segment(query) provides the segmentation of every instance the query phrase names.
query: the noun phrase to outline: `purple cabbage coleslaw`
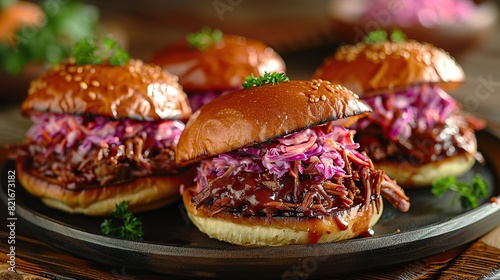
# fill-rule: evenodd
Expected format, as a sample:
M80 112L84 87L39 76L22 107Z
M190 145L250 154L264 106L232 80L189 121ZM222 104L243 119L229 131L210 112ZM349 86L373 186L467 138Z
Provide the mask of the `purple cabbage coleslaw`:
M457 106L456 101L442 89L438 86L428 85L423 85L419 86L415 86L405 91L397 92L390 94L382 94L362 99L372 108L373 112L366 117L361 119L351 127L356 130L364 129L372 123L380 125L388 139L392 140L396 140L400 137L404 139L409 139L414 129L421 131L425 131L434 127L439 123L443 123Z
M344 167L346 163L343 157L343 151L347 154L349 158L359 164L369 166L371 161L358 151L359 145L353 141L354 131L338 126L333 126L330 131L325 131L326 126L318 126L313 128L307 129L252 147L246 147L208 159L203 160L198 169L198 173L195 179L198 184L198 191L208 186L208 178L213 172L215 176L230 175L235 175L241 172L261 173L268 172L280 178L286 174L293 171L293 162L299 162L298 171L302 175L309 165L313 164L318 174L322 176L325 181L335 177L341 177L346 174Z
M100 148L107 148L113 145L121 145L125 139L138 135L146 139L146 148L156 148L161 149L176 145L185 126L181 121L175 120L165 120L156 122L144 121L139 121L127 119L116 120L98 116L86 117L74 115L43 113L39 113L31 116L33 124L27 132L27 138L37 143L43 142L47 143L45 153L55 153L64 156L68 150L77 147L79 152L83 155L88 153L94 145Z
M231 91L241 89L239 88L235 88L231 90L215 90L200 92L189 92L188 97L190 105L193 111L193 112L197 110L203 106L205 104L218 97Z

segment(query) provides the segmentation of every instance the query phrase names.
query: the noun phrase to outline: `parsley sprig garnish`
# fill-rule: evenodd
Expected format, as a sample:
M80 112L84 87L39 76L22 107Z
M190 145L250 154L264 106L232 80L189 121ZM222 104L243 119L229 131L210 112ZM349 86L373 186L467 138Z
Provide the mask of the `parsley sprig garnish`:
M123 65L127 63L129 59L129 55L126 51L121 48L115 40L108 36L98 43L95 39L87 37L82 39L76 43L73 49L72 54L75 60L75 63L79 65L86 64L101 64L107 59L109 64L115 66Z
M440 197L449 190L454 191L455 193L452 202L453 207L458 195L460 201L463 208L474 208L478 207L480 198L488 196L488 186L485 180L479 174L475 174L470 183L470 184L463 182L458 181L455 177L451 176L447 176L433 181L431 191L435 196Z
M111 215L112 215L114 219L105 219L100 225L102 233L109 235L116 236L128 239L137 240L143 240L143 234L142 221L136 217L130 212L128 210L129 201L123 201L117 205L116 203L116 208L111 211ZM114 225L117 223L119 225Z
M277 84L277 83L289 81L289 78L283 73L271 72L265 72L263 76L257 77L256 77L252 74L246 77L244 82L242 86L244 87L242 88L248 88L256 86L259 86L267 84Z
M366 44L370 44L383 42L387 40L388 40L388 35L386 31L384 30L376 30L367 34L363 39ZM402 31L395 29L396 30L392 30L389 36L390 41L397 42L403 42L407 40L406 36Z
M223 34L221 30L217 29L212 30L212 29L208 27L204 27L204 28L197 32L188 34L186 38L189 47L202 51L203 51L209 48L213 45L222 40Z

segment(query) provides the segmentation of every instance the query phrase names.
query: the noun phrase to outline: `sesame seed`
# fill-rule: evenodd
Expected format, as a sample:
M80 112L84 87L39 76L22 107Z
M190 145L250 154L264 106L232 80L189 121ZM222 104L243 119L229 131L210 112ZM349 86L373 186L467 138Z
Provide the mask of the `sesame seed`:
M91 99L94 100L96 99L96 93L92 91L89 91L88 94Z
M95 80L94 79L91 83L91 85L95 87L99 87L100 85L99 81Z
M82 67L78 67L77 69L77 73L82 73L83 72L83 68Z
M321 95L321 100L325 101L327 98L325 95Z
M310 103L311 102L314 102L314 98L309 98Z
M327 90L328 91L333 93L334 91L334 89L332 85L330 84L326 84L324 85Z
M82 77L80 76L76 76L72 79L75 79L73 80L77 82L82 81Z
M320 100L320 98L316 98L315 97L314 102L319 102Z
M73 73L76 71L76 67L75 66L71 66L69 67L68 68L68 72Z
M43 88L47 87L47 83L44 81L40 81L37 85L37 89L43 89Z
M72 78L72 76L68 74L68 75L65 76L65 80L68 82L71 82Z
M80 82L80 87L82 90L86 90L88 87L88 86L85 82L81 81L83 82Z

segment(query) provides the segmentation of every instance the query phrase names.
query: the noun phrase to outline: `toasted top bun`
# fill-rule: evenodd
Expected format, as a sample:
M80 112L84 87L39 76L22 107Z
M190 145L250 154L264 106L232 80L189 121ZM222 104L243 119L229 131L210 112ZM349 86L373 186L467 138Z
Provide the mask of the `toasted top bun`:
M316 70L313 77L341 84L357 93L362 97L373 95L386 90L397 90L413 85L427 83L439 84L442 88L448 91L455 89L464 81L464 72L460 65L445 51L430 44L410 40L403 42L388 42L368 44L361 42L354 45L347 45L340 47L332 57L326 59L321 67Z
M156 53L152 57L151 62L159 65L171 73L178 76L180 83L187 92L197 91L222 90L237 88L241 87L247 75L253 74L256 76L260 76L267 72L285 72L285 65L281 57L271 48L259 41L233 35L224 35L221 41L213 45L206 50L202 51L189 47L185 39L174 44L167 46Z
M293 81L271 84L234 91L217 98L200 108L188 121L178 144L176 154L176 161L180 164L186 164L205 157L213 156L231 151L235 149L260 143L310 127L336 120L339 125L349 125L358 118L371 112L371 108L359 100L358 96L343 86L320 80L310 81Z
M187 97L178 83L178 79L157 66L148 65L139 60L131 60L123 66L112 66L107 64L91 65L77 65L71 62L57 65L49 70L31 83L28 95L22 104L22 112L28 115L34 111L45 111L54 113L99 115L111 118L128 118L142 120L187 119L191 113Z

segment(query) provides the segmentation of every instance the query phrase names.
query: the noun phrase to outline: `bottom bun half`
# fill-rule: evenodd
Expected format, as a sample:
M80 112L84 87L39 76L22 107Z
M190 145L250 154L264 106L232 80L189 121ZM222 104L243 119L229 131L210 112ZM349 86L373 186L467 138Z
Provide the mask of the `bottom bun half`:
M374 162L375 168L385 170L386 174L404 188L412 188L429 187L434 180L447 176L451 176L456 177L465 174L474 164L476 160L473 156L467 153L463 153L435 162L420 165L413 165L408 162L384 161Z
M320 217L275 217L269 218L257 216L249 217L237 214L222 212L210 217L202 206L197 209L191 201L192 193L187 190L183 194L183 201L190 219L200 231L213 238L236 245L249 246L277 246L293 244L308 244L334 242L353 238L366 233L376 224L382 214L383 208L382 198L378 198L380 202L378 212L374 201L367 206L359 205L338 213L339 220L328 216ZM339 227L338 220L344 221L349 226L344 230Z
M92 216L109 216L111 210L115 209L117 203L124 201L129 201L129 210L135 213L154 210L171 204L179 199L179 191L180 185L192 182L191 170L172 176L159 176L143 177L127 182L103 187L93 188L75 191L69 190L59 185L46 181L32 175L18 162L16 165L17 176L19 181L28 192L41 199L43 203L50 207L74 214L82 214Z

